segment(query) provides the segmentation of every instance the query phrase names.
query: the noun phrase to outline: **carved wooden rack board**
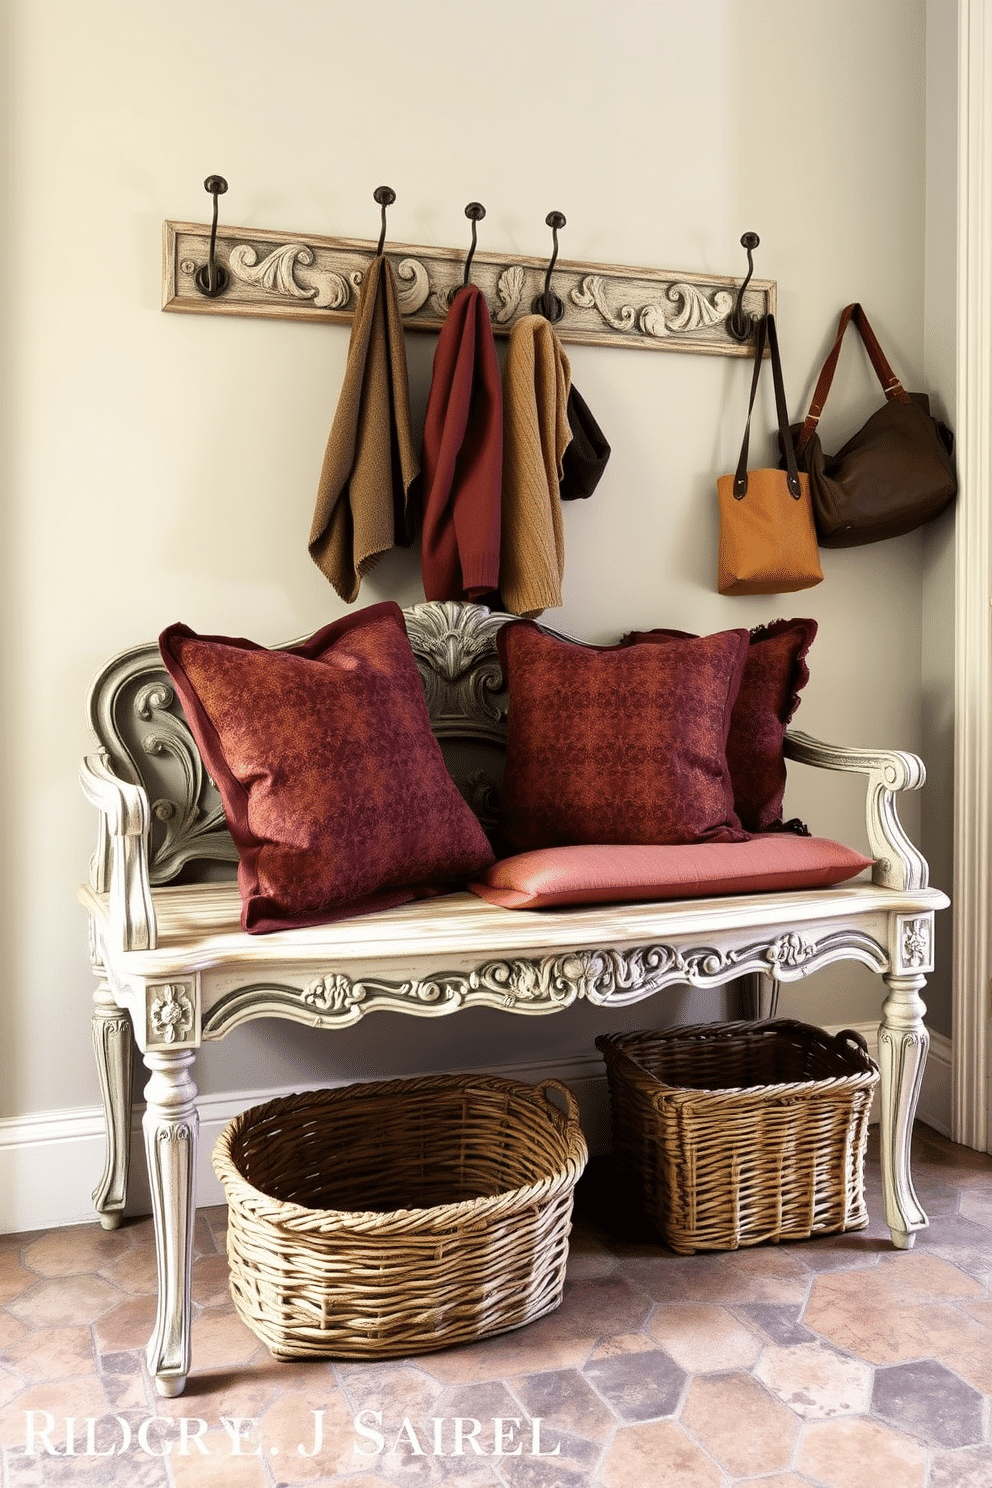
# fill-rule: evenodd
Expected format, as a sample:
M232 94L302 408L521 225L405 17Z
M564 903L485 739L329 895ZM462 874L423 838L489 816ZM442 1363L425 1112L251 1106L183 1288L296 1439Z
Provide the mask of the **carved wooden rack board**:
M194 223L164 222L163 309L170 311L350 323L363 275L377 248L374 241L282 233L256 228L220 227L216 241L216 261L231 275L227 290L214 299L200 293L193 282L196 270L207 263L211 228ZM734 306L741 278L598 264L557 259L552 283L566 310L556 329L561 341L733 356L751 356L753 343L737 341L724 325ZM463 282L465 250L386 243L385 251L394 268L404 324L415 329L438 330L445 318L451 296ZM506 334L516 319L531 312L532 302L543 290L548 259L477 251L472 262L471 280L486 295L496 332ZM775 282L752 277L743 297L743 312L759 317L775 310Z

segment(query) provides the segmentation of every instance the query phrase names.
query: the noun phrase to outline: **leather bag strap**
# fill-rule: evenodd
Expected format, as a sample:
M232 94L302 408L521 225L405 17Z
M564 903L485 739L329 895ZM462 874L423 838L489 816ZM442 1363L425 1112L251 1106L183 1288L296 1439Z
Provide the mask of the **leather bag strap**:
M740 455L732 492L737 500L742 500L748 491L747 467L751 418L765 347L767 340L772 368L779 436L786 462L788 490L797 501L801 496L797 460L790 428L774 316L770 313L759 320L757 328L754 364L747 417Z
M889 364L860 304L856 301L842 310L835 341L822 366L809 409L797 442L797 451L801 455L816 428L834 377L845 332L852 321L859 333L887 400L911 401Z

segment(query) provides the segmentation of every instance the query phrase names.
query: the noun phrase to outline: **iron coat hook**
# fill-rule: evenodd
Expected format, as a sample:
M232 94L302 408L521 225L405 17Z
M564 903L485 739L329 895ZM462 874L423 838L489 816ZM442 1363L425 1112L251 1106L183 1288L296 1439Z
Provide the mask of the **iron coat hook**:
M386 209L396 201L396 193L388 186L379 186L374 191L373 198L381 207L381 228L376 253L377 257L382 255L384 247L386 231Z
M747 252L748 269L747 274L737 293L736 302L726 321L726 328L729 335L739 342L746 342L750 337L756 323L756 316L743 311L743 296L753 274L753 250L759 246L760 240L755 232L747 232L742 235L740 242Z
M546 218L546 225L552 228L553 238L553 251L545 276L545 285L542 294L536 297L532 304L533 312L541 315L554 324L561 320L565 313L565 307L561 299L551 288L552 273L558 256L558 231L566 225L566 217L559 211L551 211Z
M220 175L210 175L204 182L204 189L213 196L213 216L207 264L197 269L194 275L194 282L198 291L206 297L214 298L223 293L229 285L229 273L224 267L216 262L216 240L218 220L218 196L227 192L229 183Z
M471 264L476 251L477 241L477 223L485 217L487 209L479 202L470 202L465 208L465 216L472 222L472 230L471 245L467 255L464 268L463 287L469 285L470 279Z

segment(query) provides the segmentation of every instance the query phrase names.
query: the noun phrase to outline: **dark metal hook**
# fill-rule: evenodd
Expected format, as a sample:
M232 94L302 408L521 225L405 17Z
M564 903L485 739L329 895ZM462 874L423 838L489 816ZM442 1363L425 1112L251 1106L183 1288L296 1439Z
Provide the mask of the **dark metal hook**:
M381 207L381 228L376 253L378 258L383 252L386 230L386 209L396 201L396 193L389 186L378 186L373 194L373 198Z
M737 293L736 301L733 309L727 318L726 327L728 334L734 339L740 342L746 342L750 337L758 317L743 311L743 296L753 274L753 250L759 246L760 240L755 232L746 232L740 239L741 245L747 251L748 272Z
M553 210L546 216L545 223L553 229L553 251L545 276L545 284L543 293L535 298L532 305L533 312L540 314L553 323L560 321L565 313L565 307L560 297L551 290L551 278L558 254L558 230L566 226L566 219L563 213Z
M477 247L477 223L485 217L486 211L483 205L477 202L470 202L465 209L465 216L472 221L472 232L471 245L466 259L464 268L463 287L469 285L471 265Z
M209 248L208 263L195 271L194 282L199 292L208 297L218 297L229 285L229 273L224 267L216 262L216 241L218 218L218 196L227 192L229 183L220 175L210 175L204 182L204 189L213 196L213 216Z

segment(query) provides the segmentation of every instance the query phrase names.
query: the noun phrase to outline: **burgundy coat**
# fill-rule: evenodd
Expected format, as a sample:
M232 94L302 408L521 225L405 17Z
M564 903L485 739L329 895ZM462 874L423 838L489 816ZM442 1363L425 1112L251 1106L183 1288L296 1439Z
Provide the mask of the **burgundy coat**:
M426 599L474 599L497 590L499 580L503 429L501 380L488 308L483 294L470 284L458 290L439 335L425 419L422 450L423 496L422 574Z

